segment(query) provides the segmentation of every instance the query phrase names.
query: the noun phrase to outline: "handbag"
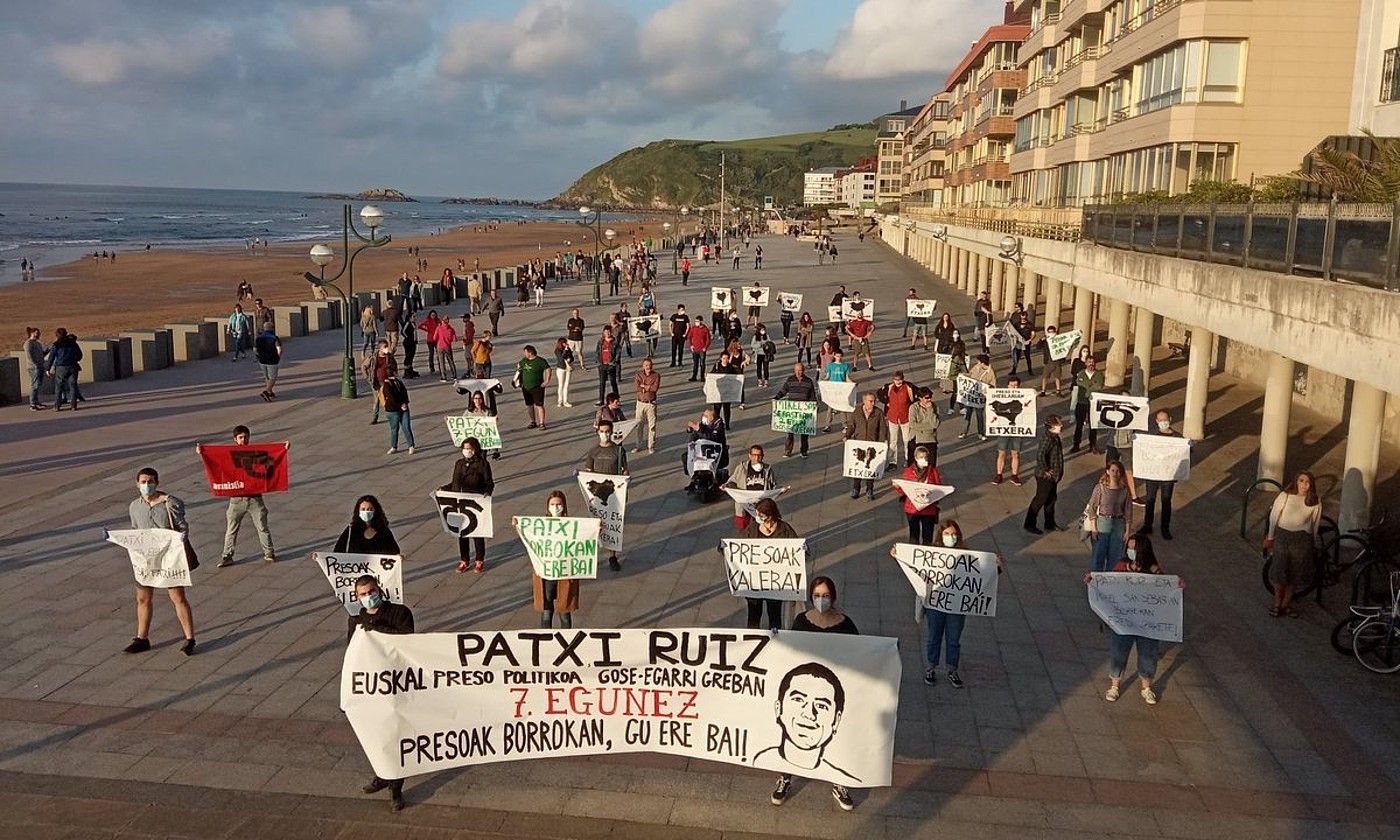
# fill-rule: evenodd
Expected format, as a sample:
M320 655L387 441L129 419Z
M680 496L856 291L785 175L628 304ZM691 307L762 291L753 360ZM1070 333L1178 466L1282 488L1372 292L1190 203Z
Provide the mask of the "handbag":
M188 568L191 572L195 570L199 567L199 561L197 553L194 548L187 535L183 537L183 544L186 555ZM173 519L173 513L170 508L169 501L169 496L167 493L166 503L167 513L170 530L178 530L174 524Z

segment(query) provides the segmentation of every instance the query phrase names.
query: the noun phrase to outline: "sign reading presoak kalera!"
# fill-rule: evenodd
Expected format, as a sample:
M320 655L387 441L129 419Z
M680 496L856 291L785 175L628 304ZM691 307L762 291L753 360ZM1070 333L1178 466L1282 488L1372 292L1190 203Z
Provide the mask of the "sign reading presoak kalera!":
M901 664L894 639L874 636L702 629L630 629L445 633L397 635L357 631L345 654L339 700L377 776L399 778L460 766L560 756L652 752L682 755L866 788L890 785Z
M736 596L805 602L807 595L807 561L806 540L799 539L722 539L721 544L731 593Z

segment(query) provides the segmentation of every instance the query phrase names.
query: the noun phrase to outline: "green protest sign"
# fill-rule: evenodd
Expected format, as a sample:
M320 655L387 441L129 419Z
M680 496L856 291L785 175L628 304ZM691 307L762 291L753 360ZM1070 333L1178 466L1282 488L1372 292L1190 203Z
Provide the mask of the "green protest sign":
M813 401L774 400L770 430L780 432L807 435L817 434L817 415L818 403Z

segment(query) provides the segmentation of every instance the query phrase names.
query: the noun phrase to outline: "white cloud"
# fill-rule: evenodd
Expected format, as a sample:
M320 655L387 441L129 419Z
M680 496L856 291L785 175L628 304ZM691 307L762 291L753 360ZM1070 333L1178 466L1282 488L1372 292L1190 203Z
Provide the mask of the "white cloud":
M951 71L970 46L990 26L1001 22L1001 4L984 0L863 0L855 12L850 26L843 29L825 66L825 74L832 78L850 80L876 79L923 73Z
M324 65L338 69L347 69L359 65L370 53L371 38L363 22L349 7L339 5L299 11L293 18L291 32L301 50L319 59Z
M118 83L137 73L180 76L193 74L227 51L231 40L225 32L207 32L184 36L176 41L157 38L142 38L126 41L115 39L89 39L74 43L58 44L50 48L49 53L63 75L74 83L89 87L107 86Z
M640 53L650 72L646 81L659 94L674 98L731 95L745 77L775 71L785 62L786 54L781 51L776 26L788 0L676 0L672 4L652 15L642 26L640 32Z
M601 0L535 0L526 5L509 21L475 20L454 24L447 34L437 69L450 78L479 74L513 74L531 78L570 81L568 75L584 67L619 66L631 60L626 48L635 33L635 22L623 12Z

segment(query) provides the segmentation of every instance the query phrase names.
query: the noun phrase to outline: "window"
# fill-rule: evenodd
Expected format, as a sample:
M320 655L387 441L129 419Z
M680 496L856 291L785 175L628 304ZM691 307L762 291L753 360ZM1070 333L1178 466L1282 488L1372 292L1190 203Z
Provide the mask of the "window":
M1207 58L1205 72L1205 83L1202 95L1202 102L1239 102L1241 87L1241 61L1243 54L1243 43L1236 41L1213 41L1208 43Z

